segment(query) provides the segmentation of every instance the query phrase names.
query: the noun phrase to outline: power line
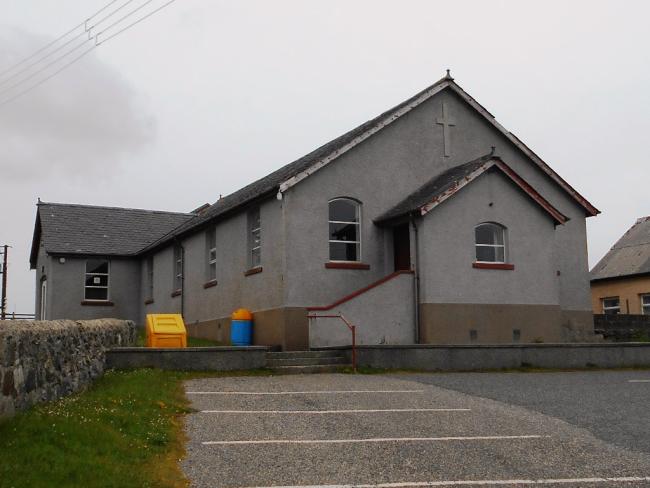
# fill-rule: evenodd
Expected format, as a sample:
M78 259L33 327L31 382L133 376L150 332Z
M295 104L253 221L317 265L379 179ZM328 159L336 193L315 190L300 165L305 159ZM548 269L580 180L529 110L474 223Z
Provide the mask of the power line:
M30 55L8 68L0 72L0 77L1 77L30 60L53 45L73 32L77 29L83 26L90 20L95 17L99 14L118 1L119 0L111 0L110 2L92 15L82 22L39 49ZM130 0L128 3L133 0Z
M71 65L78 61L101 44L106 42L124 32L163 9L174 2L176 0L170 0L154 10L123 28L102 41L98 41L97 37L142 8L153 0L148 0L147 2L125 16L117 22L112 24L97 34L85 41L47 65L47 66L26 78L19 83L12 86L11 89L15 88L24 82L43 71L60 60L73 52L91 40L96 40L92 46L46 77L35 84L7 99L0 101L0 107L5 105L20 97L41 85L58 74Z
M114 15L135 0L128 0L116 9L96 22L92 25L88 27L88 22L118 0L113 0L109 4L82 23L76 26L65 34L43 48L39 52L45 50L58 41L63 39L70 34L84 25L84 29L73 37L53 50L21 69L4 80L1 80L4 75L0 74L0 86L4 85L13 79L28 71L33 67L39 64L52 56L82 36L87 34L89 40L95 36L91 36L91 30Z
M135 9L131 11L127 14L111 24L95 35L95 38L104 32L110 29L132 15L140 10L147 5L153 1L154 0L146 0L145 2Z

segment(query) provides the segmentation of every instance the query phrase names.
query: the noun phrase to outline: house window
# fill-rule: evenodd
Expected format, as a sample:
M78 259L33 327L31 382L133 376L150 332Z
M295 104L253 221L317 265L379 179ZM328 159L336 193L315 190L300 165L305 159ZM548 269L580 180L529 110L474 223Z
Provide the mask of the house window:
M102 259L91 259L86 261L84 299L87 300L108 301L109 274L109 261Z
M261 266L261 229L260 208L258 207L249 212L248 217L249 239L249 264L250 268L255 268Z
M182 290L183 272L183 249L179 244L174 247L174 277L173 286L175 291L179 291Z
M476 262L501 263L506 263L506 257L505 232L505 227L495 223L482 223L475 227L475 238Z
M149 256L146 261L147 291L147 299L153 299L154 289L154 260L153 256Z
M602 306L604 314L620 314L620 306L619 297L611 297L602 299Z
M361 204L354 200L346 198L337 198L329 202L329 257L330 261L338 261L359 262L361 258L360 217L360 210Z
M644 315L650 315L650 294L645 294L641 295L641 313Z
M216 229L214 228L207 231L206 236L206 252L207 274L207 280L210 281L216 280L217 262L216 235Z

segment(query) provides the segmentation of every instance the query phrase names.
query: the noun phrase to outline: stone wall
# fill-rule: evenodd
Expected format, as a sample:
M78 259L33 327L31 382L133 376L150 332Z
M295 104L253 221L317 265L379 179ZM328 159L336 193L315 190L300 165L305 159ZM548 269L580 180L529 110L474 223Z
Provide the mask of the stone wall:
M134 345L136 337L136 330L133 322L113 319L100 319L85 321L58 320L54 321L0 321L0 417L9 415L42 401L49 401L75 392L86 386L103 373L105 366L105 351L110 347Z
M605 340L616 342L650 341L650 315L618 314L594 314L594 328L596 333L602 335Z

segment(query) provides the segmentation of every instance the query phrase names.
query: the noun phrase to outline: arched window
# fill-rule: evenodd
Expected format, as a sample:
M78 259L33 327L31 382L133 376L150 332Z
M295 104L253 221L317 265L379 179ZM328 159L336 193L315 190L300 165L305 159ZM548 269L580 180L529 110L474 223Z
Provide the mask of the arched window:
M506 262L507 255L506 250L505 227L495 223L482 223L475 227L475 236L476 262L502 263Z
M329 202L329 257L330 261L346 261L357 262L361 260L361 245L360 216L361 204L354 200L347 198L337 198Z

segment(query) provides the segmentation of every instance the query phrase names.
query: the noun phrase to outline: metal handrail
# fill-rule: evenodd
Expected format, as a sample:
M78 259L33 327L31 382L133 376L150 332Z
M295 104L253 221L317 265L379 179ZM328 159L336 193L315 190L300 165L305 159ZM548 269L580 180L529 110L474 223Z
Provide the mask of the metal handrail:
M356 326L350 323L343 315L339 313L340 314L324 315L307 314L308 319L325 318L337 318L342 320L351 332L352 336L352 343L351 347L352 355L352 366L355 373L357 372L356 347Z

